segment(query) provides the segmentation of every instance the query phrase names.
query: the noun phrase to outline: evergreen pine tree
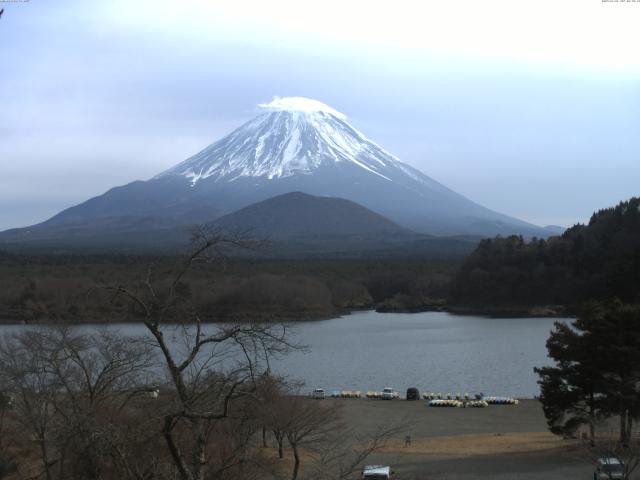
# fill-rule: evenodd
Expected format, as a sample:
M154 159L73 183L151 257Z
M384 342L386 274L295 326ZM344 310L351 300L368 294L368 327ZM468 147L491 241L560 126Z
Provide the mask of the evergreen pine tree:
M629 443L633 423L640 415L640 306L623 304L617 300L604 304L591 302L571 325L557 323L547 342L548 355L557 362L555 366L534 369L540 377L541 394L540 398L551 432L567 436L574 435L579 426L588 425L590 429L590 439L593 444L596 421L601 418L618 416L620 420L620 440L624 445Z

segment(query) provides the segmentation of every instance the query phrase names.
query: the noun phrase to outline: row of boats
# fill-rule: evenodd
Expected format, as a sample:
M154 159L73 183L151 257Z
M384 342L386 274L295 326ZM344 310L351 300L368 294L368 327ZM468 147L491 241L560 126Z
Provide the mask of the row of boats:
M462 394L464 395L458 394L453 395L448 393L447 394L424 392L422 398L429 401L449 401L469 403L471 401L479 401L487 403L487 405L518 405L518 400L512 397L500 396L487 396L483 394L475 394L472 399L468 393Z
M475 394L472 398L468 393L460 394L446 394L430 392L424 392L421 397L428 402L428 406L439 407L459 407L482 408L492 405L518 405L518 400L512 397L500 396L487 396L483 394ZM370 399L400 399L400 393L390 388L386 388L382 391L367 391L363 396ZM358 390L336 390L331 392L330 396L333 398L363 398L362 392ZM420 399L417 389L412 388L407 390L407 399ZM310 395L315 398L325 398L325 391L322 389L315 389Z
M366 398L377 399L396 399L400 398L399 392L395 391L389 392L367 391L364 395ZM329 395L333 398L363 398L362 391L354 391L346 390L344 391L334 391ZM316 389L312 394L312 396L317 397L324 395L324 394L320 389Z
M448 399L430 399L428 405L431 407L442 407L465 408L485 408L491 405L518 405L519 401L516 399L509 397L497 397L493 396L491 397L483 397L479 399L468 400Z
M465 408L485 408L489 406L488 402L481 400L471 400L467 401L455 400L439 399L429 400L428 407L442 407Z
M470 399L467 394L463 397L459 395L455 398L452 398L452 396L448 395L449 398L432 398L432 396L428 394L423 394L423 398L427 399L429 407L442 407L465 408L485 408L491 405L518 405L519 401L517 399L510 397L476 395L474 399Z

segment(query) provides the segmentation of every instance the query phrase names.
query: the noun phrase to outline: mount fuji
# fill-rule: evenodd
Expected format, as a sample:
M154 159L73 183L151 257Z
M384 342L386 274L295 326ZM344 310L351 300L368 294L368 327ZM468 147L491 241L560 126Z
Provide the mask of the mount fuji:
M258 202L291 192L300 192L321 197L333 197L349 200L385 217L403 228L422 234L445 236L463 235L482 236L516 234L547 237L549 232L539 227L486 208L453 191L395 157L353 127L342 113L318 101L300 97L277 98L261 106L261 113L229 134L186 160L146 181L137 181L111 189L105 193L63 211L43 223L0 233L0 242L54 241L74 237L90 242L91 238L110 239L114 242L137 239L142 243L163 233L197 223L207 223Z

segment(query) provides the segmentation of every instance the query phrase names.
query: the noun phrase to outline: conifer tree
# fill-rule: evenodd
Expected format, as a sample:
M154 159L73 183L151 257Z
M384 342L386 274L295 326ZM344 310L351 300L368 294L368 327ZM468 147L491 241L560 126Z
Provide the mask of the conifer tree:
M540 399L551 431L556 434L573 435L580 426L589 425L590 439L593 444L595 433L595 424L598 419L616 416L620 418L620 443L629 444L633 422L640 414L640 306L627 305L615 300L605 304L592 302L570 326L557 322L547 342L548 355L557 362L555 366L534 369L540 377L541 394Z

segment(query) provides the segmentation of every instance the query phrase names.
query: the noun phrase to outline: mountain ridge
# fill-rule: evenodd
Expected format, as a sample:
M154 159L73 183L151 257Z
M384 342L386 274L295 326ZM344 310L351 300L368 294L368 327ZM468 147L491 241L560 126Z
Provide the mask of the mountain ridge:
M446 236L487 236L517 234L546 237L551 231L488 209L455 192L393 156L348 123L344 115L318 101L296 97L284 97L262 105L264 111L226 136L175 166L160 173L146 181L136 181L113 188L102 194L65 210L37 225L0 233L0 241L20 238L27 242L35 230L43 239L49 231L61 236L65 228L90 228L106 219L130 219L133 228L137 217L144 219L144 224L157 223L178 228L197 223L207 223L253 204L290 192L303 192L313 196L342 198L356 203L407 229L423 234Z

